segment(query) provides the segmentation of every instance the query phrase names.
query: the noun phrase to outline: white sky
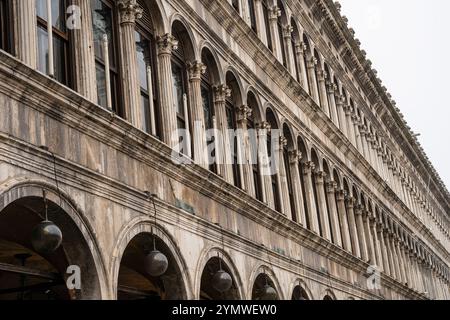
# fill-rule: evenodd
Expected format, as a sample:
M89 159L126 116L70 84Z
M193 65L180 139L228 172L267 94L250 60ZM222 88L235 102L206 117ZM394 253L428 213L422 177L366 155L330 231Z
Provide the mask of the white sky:
M347 16L350 25L355 31L362 44L361 48L367 52L367 58L371 60L374 68L378 71L378 75L393 97L412 130L421 134L419 141L442 179L449 190L450 184L450 40L450 0L338 0L342 5L341 14Z

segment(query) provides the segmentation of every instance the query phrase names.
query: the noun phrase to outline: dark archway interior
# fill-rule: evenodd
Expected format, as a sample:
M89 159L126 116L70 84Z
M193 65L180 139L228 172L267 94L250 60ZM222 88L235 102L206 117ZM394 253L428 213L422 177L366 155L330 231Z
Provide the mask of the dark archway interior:
M117 294L118 300L177 300L186 298L186 292L180 269L175 259L168 246L159 238L148 233L142 233L133 238L125 250L121 261L118 282L118 290ZM153 239L155 240L156 249L163 253L167 257L169 265L165 274L159 277L153 277L148 274L145 269L145 257L148 252L153 250Z
M100 298L98 278L92 256L83 236L74 222L57 204L49 201L48 218L52 221L61 229L63 236L63 244L52 254L38 254L33 248L31 242L31 234L34 227L42 221L45 214L43 197L27 197L13 202L0 212L0 300L59 300ZM76 265L80 267L81 275L81 290L68 290L66 286L66 279L71 274L65 274L69 265ZM85 269L90 271L84 273Z
M213 287L212 282L213 278L217 271L221 269L226 272L232 276L230 269L225 262L218 257L214 257L209 260L204 269L202 275L201 279L200 298L202 300L236 300L240 299L238 288L236 284L236 281L233 277L233 282L232 286L230 290L224 293L219 292Z
M310 299L305 289L300 286L296 286L294 289L292 296L292 300L310 300Z
M255 280L252 291L252 300L261 300L261 296L263 292L265 286L268 285L272 287L272 288L276 290L276 287L274 283L267 274L259 274ZM278 296L276 300L279 300L279 293L277 292Z
M322 299L325 301L330 301L334 300L331 296L327 295Z

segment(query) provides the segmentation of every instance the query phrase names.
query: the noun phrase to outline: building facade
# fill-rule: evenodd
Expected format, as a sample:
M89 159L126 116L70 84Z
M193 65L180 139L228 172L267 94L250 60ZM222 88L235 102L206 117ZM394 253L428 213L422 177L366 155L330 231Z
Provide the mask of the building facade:
M449 282L450 245L449 236L450 195L376 73L340 11L340 5L330 0L52 0L1 0L0 101L0 299L265 299L450 299ZM62 244L50 253L39 252L33 241L36 226L42 221L51 220L62 233ZM156 247L167 259L167 269L162 275L149 276L148 255ZM217 290L217 271L223 271L232 278L231 289ZM214 145L212 162L207 148Z

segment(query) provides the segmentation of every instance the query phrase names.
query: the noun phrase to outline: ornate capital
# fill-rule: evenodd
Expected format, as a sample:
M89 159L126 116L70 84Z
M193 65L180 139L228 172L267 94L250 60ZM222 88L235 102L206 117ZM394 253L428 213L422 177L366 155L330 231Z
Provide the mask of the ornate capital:
M246 122L251 116L253 111L249 106L245 105L242 106L238 108L237 109L237 114L238 122L243 123L241 122Z
M302 56L304 55L307 48L307 46L302 42L297 42L296 44L295 42L295 47L296 53L302 55Z
M347 192L345 190L341 189L342 190L338 190L336 194L337 201L344 201L347 195Z
M201 75L205 73L207 68L206 69L206 65L199 61L195 61L193 62L189 62L187 65L188 70L189 74L189 79L190 81L201 80Z
M293 28L291 25L287 25L283 27L283 37L285 38L289 38L289 40L292 36Z
M334 181L330 181L326 183L327 193L332 193L333 195L336 191L337 187L338 184Z
M288 143L286 138L284 136L280 136L279 139L279 146L280 150L284 150L282 149L287 146Z
M136 19L138 19L142 18L143 9L137 4L136 0L118 0L117 3L119 14L120 20L120 24L134 24L136 23Z
M281 15L281 10L276 6L274 6L268 10L268 18L270 21L277 20Z
M157 43L158 55L167 54L169 55L172 54L172 51L177 50L179 41L173 36L169 34L164 34L166 35L160 36L157 39Z
M315 164L311 161L307 161L309 162L305 162L303 167L304 175L308 175L312 173L315 168Z
M356 201L357 200L353 197L349 196L346 197L347 203L347 207L350 208L354 208Z
M316 58L314 57L310 57L312 58L308 59L307 63L307 67L310 69L311 69L315 68L318 62Z
M225 102L227 98L231 96L231 89L226 85L225 84L221 84L213 87L214 95L214 101L217 102Z
M302 153L300 151L296 150L293 150L289 151L289 160L290 164L298 164L298 163L302 157Z
M261 122L256 125L257 131L258 131L258 135L264 135L271 131L271 126L269 122L263 121L265 122Z

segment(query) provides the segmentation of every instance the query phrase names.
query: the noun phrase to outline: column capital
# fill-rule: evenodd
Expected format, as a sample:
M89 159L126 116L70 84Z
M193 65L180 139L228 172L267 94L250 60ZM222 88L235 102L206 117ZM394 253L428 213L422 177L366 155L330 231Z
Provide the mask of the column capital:
M316 65L318 64L318 60L314 57L311 57L311 58L307 60L307 68L311 69L315 69Z
M315 168L315 164L311 161L307 161L306 163L305 161L303 168L304 174L311 174Z
M270 8L269 7L268 13L268 17L269 21L273 21L274 19L276 22L281 15L281 12L280 7L279 9L276 5Z
M238 107L236 111L237 112L237 116L238 122L246 122L251 116L253 112L253 111L250 107L246 105L241 105L243 106Z
M120 22L121 26L123 24L135 24L137 19L143 18L142 17L143 10L139 5L136 0L118 0L117 3L119 14Z
M264 121L257 124L256 123L256 127L257 129L259 134L263 133L270 132L271 128L271 124L269 122L265 121Z
M296 54L304 55L305 52L307 48L306 44L302 42L296 42L295 45L295 50Z
M346 195L347 197L347 192L345 190L341 189L342 190L338 190L336 194L336 197L338 201L345 201Z
M165 55L163 54L171 55L173 51L178 49L178 45L179 43L177 39L173 36L170 34L166 34L162 36L158 36L157 41L157 47L158 55Z
M287 138L285 138L285 137L281 135L279 138L279 144L280 150L284 150L282 149L287 146L288 142L287 143Z
M323 82L324 82L327 77L327 74L322 68L318 68L317 73L317 77L318 81Z
M338 184L334 181L330 181L326 183L327 193L329 193L334 194L336 191Z
M347 196L346 198L347 202L347 206L348 208L352 208L353 209L356 202L356 199L355 198L351 196Z
M200 61L195 61L191 62L188 62L187 65L188 70L189 74L189 81L192 81L201 80L201 75L205 73L207 68L205 64L204 64Z
M327 175L326 174L324 171L320 171L319 170L315 171L316 181L317 184L324 184L324 181Z
M289 160L290 164L298 164L298 163L302 157L302 153L298 150L292 150L290 151L289 152Z
M214 102L225 102L227 98L231 96L231 89L225 84L219 84L221 85L213 86L214 98Z
M327 84L327 90L328 94L335 94L335 93L337 89L337 85L334 83L330 82L328 83Z
M283 38L290 38L288 39L292 38L293 27L291 25L287 25L283 27Z

